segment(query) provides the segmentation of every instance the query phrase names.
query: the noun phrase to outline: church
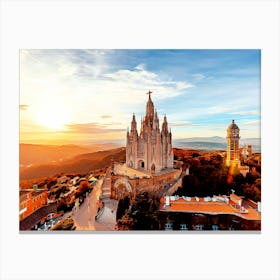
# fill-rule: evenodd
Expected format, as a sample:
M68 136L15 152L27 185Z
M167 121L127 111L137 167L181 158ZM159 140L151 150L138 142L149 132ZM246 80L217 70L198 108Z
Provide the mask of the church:
M130 131L127 131L126 142L126 163L127 167L144 171L151 174L155 174L168 169L173 169L173 161L172 138L171 131L168 130L168 123L165 115L164 118L161 129L160 128L159 119L152 100L151 95L152 91L148 91L148 100L146 106L146 115L141 121L141 126L140 133L138 133L136 119L134 113L132 118Z
M120 163L112 161L111 167L107 171L104 181L103 194L103 198L108 198L118 200L127 195L132 198L138 193L144 191L159 193L171 192L181 186L181 180L184 174L181 168L173 168L173 161L172 136L171 132L168 128L168 123L165 115L161 127L158 116L151 98L151 90L148 93L148 100L146 104L146 112L145 116L141 121L140 131L138 131L135 115L132 116L131 126L126 135L126 163Z

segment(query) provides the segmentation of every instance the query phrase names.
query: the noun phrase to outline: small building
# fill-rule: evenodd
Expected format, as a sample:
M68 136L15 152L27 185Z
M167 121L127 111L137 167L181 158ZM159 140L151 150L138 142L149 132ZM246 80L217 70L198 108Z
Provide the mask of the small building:
M233 193L228 197L227 195L208 197L187 197L169 196L162 197L161 202L160 211L162 214L160 224L160 229L171 230L182 230L186 228L190 230L261 230L261 214L260 203L256 203L250 200L245 200ZM168 224L172 224L172 228L166 225ZM186 224L186 227L181 225Z
M70 178L65 175L63 176L62 176L57 179L57 183L60 184L67 183Z
M74 186L75 186L80 178L79 176L76 176L70 180L70 184Z
M24 219L28 216L35 212L38 209L46 205L47 205L47 199L48 201L47 194L47 190L43 189L39 189L35 190L31 189L26 189L28 190L20 190L20 194L19 213L19 217L20 221Z

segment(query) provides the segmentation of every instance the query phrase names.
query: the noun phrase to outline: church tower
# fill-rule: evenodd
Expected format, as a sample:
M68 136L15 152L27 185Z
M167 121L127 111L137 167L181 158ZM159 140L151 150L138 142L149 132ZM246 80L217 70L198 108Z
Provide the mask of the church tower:
M126 163L128 167L145 171L154 174L166 169L173 169L173 163L172 136L171 131L168 131L168 125L166 116L164 116L164 120L162 126L162 130L160 131L159 119L151 98L151 91L148 92L148 100L146 106L146 115L141 121L141 125L140 134L138 134L135 115L133 114L131 125L131 129L127 131L126 158Z
M227 148L226 165L229 166L235 166L239 167L240 165L239 146L239 138L240 140L239 132L240 130L238 126L236 125L234 120L232 120L232 123L228 126L227 133Z

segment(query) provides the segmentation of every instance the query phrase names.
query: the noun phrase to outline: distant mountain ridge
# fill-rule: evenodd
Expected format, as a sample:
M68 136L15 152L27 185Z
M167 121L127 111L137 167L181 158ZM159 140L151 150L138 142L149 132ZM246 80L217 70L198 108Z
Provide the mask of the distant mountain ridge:
M173 141L173 147L176 147L186 149L210 150L226 150L227 148L227 143L226 138L221 137L217 136L212 136L214 137L195 137L191 138L175 139ZM261 139L259 138L240 138L240 147L242 147L244 143L247 145L252 145L253 151L258 152L260 152L261 148Z
M195 137L185 138L177 139L173 139L173 142L179 141L190 142L197 142L195 141L202 142L209 142L222 143L226 143L226 139L222 137L218 136L213 136L211 137Z
M94 145L89 145L87 146L71 144L63 145L51 145L29 144L21 143L19 149L20 155L20 166L30 166L36 164L44 164L60 162L70 159L77 155L87 153L94 152L102 150L111 149L118 147L118 145L113 143L106 143Z
M48 176L52 176L56 174L63 173L87 173L93 170L100 169L110 165L112 159L119 162L125 161L125 147L110 150L100 151L92 153L81 154L71 159L62 162L51 164L53 163L48 164L34 165L30 167L21 168L20 175L20 179L28 179L39 178Z

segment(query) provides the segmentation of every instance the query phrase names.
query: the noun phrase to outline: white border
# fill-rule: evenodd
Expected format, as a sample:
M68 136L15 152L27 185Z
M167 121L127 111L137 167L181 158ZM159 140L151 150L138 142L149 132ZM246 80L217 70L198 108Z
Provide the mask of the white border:
M138 2L102 1L21 1L1 1L1 205L1 263L0 272L1 279L163 279L279 279L279 169L279 33L279 2L266 0L260 1L146 1ZM19 235L18 230L18 108L19 101L18 88L18 48L200 48L249 48L262 49L262 204L263 214L262 233L258 235L185 235L77 235L66 234L52 235Z

